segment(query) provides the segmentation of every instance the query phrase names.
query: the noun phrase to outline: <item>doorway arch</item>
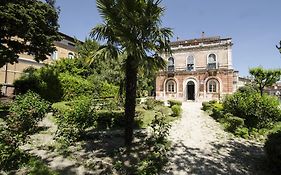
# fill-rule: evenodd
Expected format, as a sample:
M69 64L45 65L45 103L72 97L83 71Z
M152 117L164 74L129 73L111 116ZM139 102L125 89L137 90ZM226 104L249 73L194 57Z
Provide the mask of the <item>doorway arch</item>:
M194 82L190 80L190 81L187 82L186 87L186 99L189 100L195 100L195 83Z

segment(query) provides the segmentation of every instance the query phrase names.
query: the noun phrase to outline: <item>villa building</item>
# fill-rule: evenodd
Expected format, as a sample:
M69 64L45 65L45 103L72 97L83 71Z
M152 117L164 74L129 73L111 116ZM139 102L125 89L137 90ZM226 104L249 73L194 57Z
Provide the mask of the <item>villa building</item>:
M227 94L232 94L237 88L238 76L238 72L233 70L232 59L232 44L231 38L209 37L202 37L203 38L188 40L178 41L170 43L172 54L168 54L160 55L168 62L167 69L159 72L156 79L156 99L163 100L174 99L183 101L190 100L202 101L214 99L220 99Z
M64 38L60 41L53 42L56 48L56 51L50 55L48 59L43 61L44 62L37 62L34 60L32 55L23 54L19 54L18 63L11 64L7 64L1 68L0 69L0 84L2 87L2 91L3 95L11 95L13 92L13 82L20 77L24 70L29 67L39 68L56 60L62 58L73 58L75 54L76 50L75 45L76 41L74 38L62 33L59 34Z

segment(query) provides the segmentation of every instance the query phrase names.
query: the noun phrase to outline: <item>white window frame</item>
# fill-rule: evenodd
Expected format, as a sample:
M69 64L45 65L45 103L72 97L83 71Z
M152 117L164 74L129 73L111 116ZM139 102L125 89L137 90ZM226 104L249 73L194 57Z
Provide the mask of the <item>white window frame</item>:
M186 59L186 71L191 71L189 72L194 71L195 71L195 57L193 55L189 55ZM193 69L192 70L188 70L189 61L188 63L189 60L188 60L191 56L193 59Z
M68 54L68 58L71 59L73 59L75 55L73 54L75 53L69 52Z
M178 91L176 90L177 86L176 81L170 79L170 81L169 79L166 83L166 92L169 93L175 93Z
M54 51L51 55L51 59L53 60L57 60L58 58L58 51Z
M209 60L210 55L215 55L215 69L218 69L218 57L215 53L211 53L207 55L207 69L209 69L209 64L213 64L214 63L210 63Z
M218 93L218 88L219 84L217 80L215 79L211 79L209 80L208 81L207 86L208 90L207 88L208 93ZM211 83L216 83L214 84L209 84ZM210 87L211 85L211 89Z

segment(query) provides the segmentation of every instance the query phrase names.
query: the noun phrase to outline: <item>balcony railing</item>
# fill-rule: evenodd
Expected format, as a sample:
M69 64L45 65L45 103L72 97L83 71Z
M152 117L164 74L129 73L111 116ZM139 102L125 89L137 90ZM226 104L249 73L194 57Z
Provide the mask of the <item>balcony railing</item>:
M174 72L175 70L175 66L174 65L170 65L169 67L168 65L168 72Z
M176 67L171 65L172 66L167 66L167 68L163 71L167 71L170 75L172 73L174 74L176 72L184 72L182 71L189 72L197 71L202 70L200 71L207 70L215 70L219 69L219 68L219 64L215 63L210 63L205 66L207 67L196 67L196 68L193 66L180 67ZM226 67L220 67L221 68L228 68Z
M207 68L208 70L212 69L211 70L217 69L217 63L208 63Z

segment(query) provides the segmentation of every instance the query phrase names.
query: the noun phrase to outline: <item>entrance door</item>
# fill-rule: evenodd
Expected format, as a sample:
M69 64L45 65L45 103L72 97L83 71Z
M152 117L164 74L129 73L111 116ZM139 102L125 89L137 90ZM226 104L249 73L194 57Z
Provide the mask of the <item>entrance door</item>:
M195 85L193 81L189 81L187 84L187 100L195 100Z

